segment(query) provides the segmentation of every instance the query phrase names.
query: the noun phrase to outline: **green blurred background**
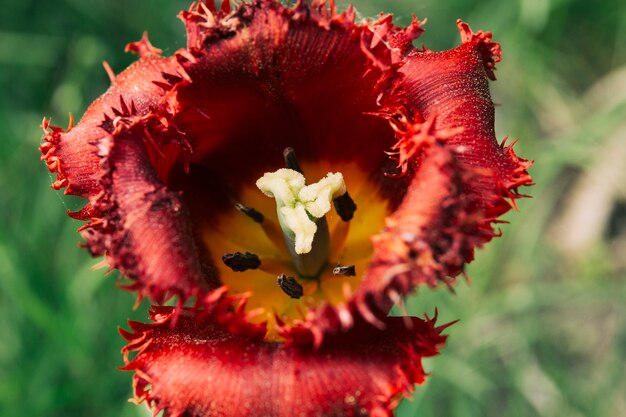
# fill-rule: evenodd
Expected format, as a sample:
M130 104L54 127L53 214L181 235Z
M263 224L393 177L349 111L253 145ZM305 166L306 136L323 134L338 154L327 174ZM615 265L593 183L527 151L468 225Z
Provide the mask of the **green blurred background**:
M426 362L432 376L427 384L417 388L413 401L403 401L398 416L542 416L626 417L626 2L557 0L409 1L356 0L356 6L364 16L372 16L382 9L395 14L399 22L408 23L413 12L430 20L420 41L436 51L459 44L455 21L460 16L474 28L493 31L505 54L491 89L497 107L497 129L500 140L507 134L521 139L516 148L518 153L537 162L531 170L537 185L528 191L535 197L519 202L520 211L506 216L512 224L503 226L504 236L480 251L469 269L471 284L460 282L456 294L423 289L408 302L411 313L431 313L438 305L443 321L462 320L449 330L449 343L442 355ZM119 351L124 343L115 330L130 316L144 321L147 303L131 313L134 296L115 289L115 278L90 269L97 262L77 247L79 223L65 216L66 209L76 209L80 203L48 188L52 181L37 151L42 135L39 124L44 113L65 126L68 111L79 117L88 105L110 84L100 62L106 59L118 73L135 58L122 53L124 45L149 30L152 42L168 54L185 45L183 27L174 15L188 3L174 0L4 0L0 17L0 211L0 417L71 416L125 417L148 416L145 406L138 407L125 401L131 396L131 375L115 370L123 363Z

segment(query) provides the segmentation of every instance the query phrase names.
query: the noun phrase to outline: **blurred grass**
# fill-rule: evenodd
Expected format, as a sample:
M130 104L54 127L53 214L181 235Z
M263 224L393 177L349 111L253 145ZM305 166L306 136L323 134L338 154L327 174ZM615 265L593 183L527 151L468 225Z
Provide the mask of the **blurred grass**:
M391 5L372 0L355 2L362 14L373 16L383 7L406 24L413 13L430 19L421 42L438 51L459 43L454 21L460 16L476 29L492 30L505 51L492 92L497 108L497 135L522 138L515 148L519 155L537 160L532 172L537 185L528 191L535 197L519 202L520 211L506 216L512 224L503 226L504 236L477 253L477 261L469 267L472 284L459 283L457 294L423 289L406 303L412 313L432 312L438 305L442 322L462 318L449 331L449 342L443 354L426 363L433 374L426 385L418 387L413 401L402 402L398 416L588 416L617 417L626 415L626 161L626 23L626 4L618 1L528 0L466 2L461 0L415 2L398 0ZM80 204L48 189L52 180L41 163L37 163L41 130L37 127L44 113L63 126L69 110L77 116L109 85L100 61L107 60L117 72L134 60L121 52L126 42L138 39L148 29L154 44L171 53L184 45L182 24L173 17L187 3L168 0L89 1L65 0L54 2L7 0L0 15L0 190L0 416L144 416L145 408L126 403L130 395L130 375L115 370L122 362L119 350L124 343L114 330L130 316L144 321L145 304L130 313L133 297L114 288L114 279L90 268L96 263L77 247L79 224L65 216L64 211Z

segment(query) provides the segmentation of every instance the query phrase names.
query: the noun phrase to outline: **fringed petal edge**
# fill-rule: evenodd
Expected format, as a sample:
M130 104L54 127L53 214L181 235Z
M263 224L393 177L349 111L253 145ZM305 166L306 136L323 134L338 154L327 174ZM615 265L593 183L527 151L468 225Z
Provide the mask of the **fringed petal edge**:
M390 317L385 319L386 329L382 331L368 326L354 326L349 332L328 338L319 346L288 343L282 344L261 342L256 336L235 336L213 321L210 314L201 317L198 311L187 310L177 313L172 308L158 307L151 312L152 324L130 322L131 331L120 330L129 343L123 350L126 365L122 369L135 372L133 384L136 402L146 402L155 415L163 409L170 416L200 417L205 416L223 417L235 415L286 417L298 416L365 416L390 417L401 396L408 396L415 384L423 383L426 375L421 362L422 358L436 355L447 339L441 333L448 325L435 327L435 319L427 319ZM131 360L131 352L138 352Z

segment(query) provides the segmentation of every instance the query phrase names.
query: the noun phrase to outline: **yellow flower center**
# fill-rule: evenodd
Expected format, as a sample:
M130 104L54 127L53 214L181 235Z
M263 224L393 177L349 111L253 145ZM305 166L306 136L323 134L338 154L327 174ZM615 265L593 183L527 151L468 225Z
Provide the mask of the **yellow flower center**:
M379 194L361 167L354 163L342 164L341 168L333 164L303 162L302 166L290 164L286 155L287 164L291 169L282 169L262 175L255 186L251 184L242 188L231 211L224 212L202 236L218 271L220 280L233 294L244 293L250 294L246 309L257 313L255 321L268 321L267 340L276 340L276 317L287 323L303 318L308 309L317 307L325 302L335 305L343 304L357 288L367 270L372 253L370 237L380 231L388 214L387 202ZM346 202L342 200L348 190L357 210L346 215ZM347 211L350 212L351 199Z

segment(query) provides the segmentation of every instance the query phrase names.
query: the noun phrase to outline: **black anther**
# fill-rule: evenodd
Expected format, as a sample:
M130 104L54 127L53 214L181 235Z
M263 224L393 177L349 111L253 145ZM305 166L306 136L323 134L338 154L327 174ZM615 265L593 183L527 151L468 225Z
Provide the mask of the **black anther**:
M282 290L290 297L296 299L300 299L303 295L303 288L301 284L293 277L284 275L286 274L282 274L277 277L277 283Z
M255 254L248 252L244 253L238 252L228 253L222 256L222 260L226 266L236 272L241 272L245 271L249 269L257 269L261 264L259 257Z
M355 265L343 265L337 264L333 270L333 274L335 275L354 276L356 275Z
M255 209L254 208L245 206L239 203L235 203L235 208L253 220L258 223L263 223L264 219L264 215L260 212Z
M285 164L288 168L298 172L302 174L303 172L300 166L296 157L295 151L292 147L288 147L283 151L283 155L285 163Z
M344 222L350 221L353 217L355 210L356 212L357 206L354 201L351 197L348 192L347 192L333 200L334 206L337 213Z

